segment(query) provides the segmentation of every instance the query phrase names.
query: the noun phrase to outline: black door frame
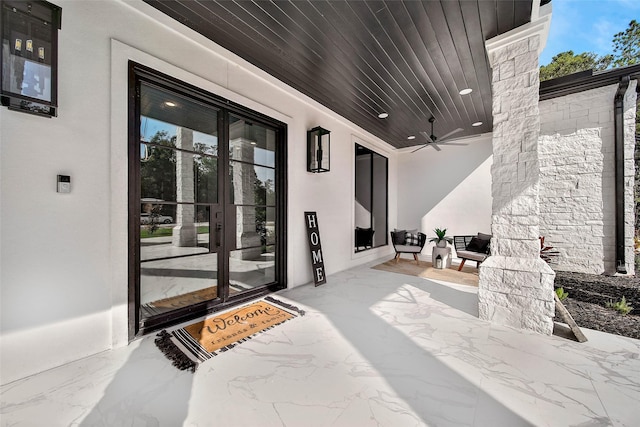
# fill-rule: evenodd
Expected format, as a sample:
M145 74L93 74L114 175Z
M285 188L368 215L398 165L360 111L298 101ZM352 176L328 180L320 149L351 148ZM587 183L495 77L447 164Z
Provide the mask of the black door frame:
M255 299L267 294L287 287L287 247L286 240L287 216L287 125L279 121L133 61L129 61L128 121L129 125L128 157L128 309L129 341L151 332ZM219 196L218 202L222 208L222 229L224 234L218 257L219 262L218 281L222 294L213 300L200 303L148 318L142 325L139 308L140 302L140 207L140 122L140 82L149 83L157 87L180 94L216 108L219 112L218 117L218 162L224 166L218 168ZM275 181L276 197L276 259L274 283L232 296L229 295L229 254L231 249L224 243L232 240L226 235L232 227L225 226L236 219L230 215L230 198L231 178L227 172L229 163L229 116L230 112L276 131ZM214 218L211 214L210 228L214 225Z

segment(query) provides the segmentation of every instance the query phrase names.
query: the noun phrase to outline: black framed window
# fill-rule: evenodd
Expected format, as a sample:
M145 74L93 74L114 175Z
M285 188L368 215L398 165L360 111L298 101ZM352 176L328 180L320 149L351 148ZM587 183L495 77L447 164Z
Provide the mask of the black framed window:
M381 155L361 145L355 143L355 192L354 215L355 220L354 241L354 250L359 252L388 244L388 159Z

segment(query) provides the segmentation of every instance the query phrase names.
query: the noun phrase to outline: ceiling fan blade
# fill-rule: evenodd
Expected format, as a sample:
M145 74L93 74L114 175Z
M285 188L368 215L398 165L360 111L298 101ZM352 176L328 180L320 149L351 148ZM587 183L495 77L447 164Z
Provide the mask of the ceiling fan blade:
M421 131L420 134L424 136L430 143L432 143L434 142L430 135L425 132L426 131Z
M458 132L463 131L463 128L458 128L454 130L440 137L439 136L438 142L441 142L451 136Z
M445 141L444 145L445 143L448 146L467 146L470 144L465 143L447 142Z
M416 149L411 152L411 153L415 153L415 152L420 150L428 146L428 144L425 144Z
M442 151L442 149L436 144L430 144L430 146L434 148L437 151Z

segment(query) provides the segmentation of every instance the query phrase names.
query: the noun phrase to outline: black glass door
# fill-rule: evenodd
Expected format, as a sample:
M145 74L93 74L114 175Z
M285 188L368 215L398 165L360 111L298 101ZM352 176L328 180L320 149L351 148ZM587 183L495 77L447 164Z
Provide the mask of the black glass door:
M134 116L130 158L130 308L132 336L245 300L251 297L284 287L283 248L276 244L278 235L284 233L281 219L284 212L282 162L283 129L240 109L235 110L191 91L134 75L135 101L131 107Z
M220 299L219 271L223 230L222 209L220 203L221 174L220 111L212 106L197 102L179 94L142 81L139 86L140 101L139 188L140 199L139 242L139 304L141 321L196 304Z

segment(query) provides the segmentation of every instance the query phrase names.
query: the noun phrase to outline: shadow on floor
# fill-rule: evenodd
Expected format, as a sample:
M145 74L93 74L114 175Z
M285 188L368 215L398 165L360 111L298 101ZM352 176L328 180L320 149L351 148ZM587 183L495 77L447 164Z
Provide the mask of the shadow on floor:
M461 284L457 285L458 289L439 283L437 280L428 278L414 276L400 273L396 273L385 271L375 270L376 277L382 277L386 274L391 275L385 277L394 277L395 282L401 282L413 285L429 293L432 298L440 302L477 318L479 314L478 310L477 287L473 287ZM449 273L454 275L458 272L453 271Z
M105 391L103 396L90 412L78 425L83 426L182 426L188 414L193 378L193 373L186 371L179 371L164 359L158 357L158 350L150 337L129 345L135 346L126 362L120 367Z
M453 360L452 356L435 355L425 349L430 339L435 342L443 331L431 322L433 317L450 317L450 322L463 325L449 328L452 340L458 341L460 350L473 356L474 338L453 331L457 329L469 333L464 325L465 317L477 316L477 294L464 292L424 279L414 279L390 273L364 269L358 272L358 285L347 280L339 280L340 286L332 286L332 278L322 287L283 294L289 299L318 311L329 320L341 335L370 363L372 370L391 386L402 402L406 402L417 416L416 423L422 425L527 426L531 424L485 392L479 385L483 375L477 371L469 373L474 379L473 383L441 360ZM424 292L446 306L420 304L416 298L424 298ZM361 274L370 276L372 286L362 286ZM466 313L449 314L453 309ZM345 289L357 285L360 289Z

